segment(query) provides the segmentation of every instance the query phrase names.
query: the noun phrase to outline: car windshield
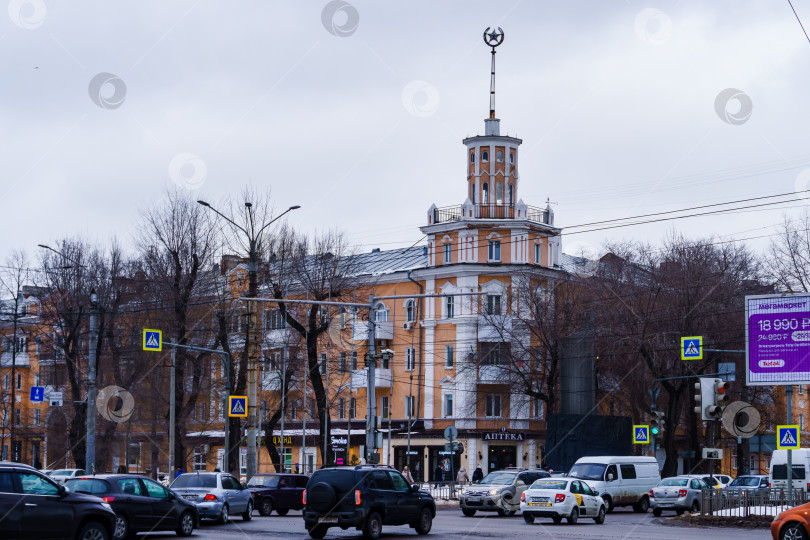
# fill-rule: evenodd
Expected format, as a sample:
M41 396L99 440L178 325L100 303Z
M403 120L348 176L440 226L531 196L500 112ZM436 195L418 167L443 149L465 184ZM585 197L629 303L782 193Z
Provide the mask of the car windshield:
M480 484L495 485L504 485L511 484L515 477L515 473L495 472L486 475L480 482Z
M685 478L668 478L661 481L658 485L662 487L672 486L677 487L682 487L686 486L689 480Z
M730 486L735 486L754 487L759 486L760 481L758 477L749 476L747 477L743 476L737 478L731 482Z
M580 463L574 465L568 475L568 476L580 479L591 480L602 480L606 466L605 464L584 463Z
M562 490L566 490L568 482L564 480L552 480L544 479L536 481L532 484L530 489Z
M173 489L184 488L216 488L217 486L216 475L212 474L182 474L174 480L171 486Z
M102 494L108 492L108 486L106 482L98 479L71 479L66 482L66 486L72 491L90 494Z
M249 487L277 487L279 480L279 476L253 476L250 480L247 485Z
M69 476L71 475L73 471L68 469L64 469L60 470L57 470L50 473L51 476Z

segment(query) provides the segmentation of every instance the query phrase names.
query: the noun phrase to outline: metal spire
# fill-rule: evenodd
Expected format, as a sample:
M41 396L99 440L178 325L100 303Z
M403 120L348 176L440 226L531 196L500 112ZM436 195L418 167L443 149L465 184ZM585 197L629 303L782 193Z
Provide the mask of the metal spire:
M483 38L486 44L491 47L491 73L490 96L490 108L489 119L495 119L495 55L496 53L495 48L502 44L504 39L504 31L499 26L496 31L494 29L490 32L491 27L487 27L483 34Z

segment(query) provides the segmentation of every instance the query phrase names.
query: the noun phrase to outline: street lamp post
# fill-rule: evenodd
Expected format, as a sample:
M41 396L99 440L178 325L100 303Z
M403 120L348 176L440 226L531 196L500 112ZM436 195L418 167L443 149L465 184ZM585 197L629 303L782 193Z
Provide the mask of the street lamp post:
M248 396L247 449L247 472L246 476L248 480L256 473L257 431L259 425L257 411L257 378L255 346L258 340L255 335L257 328L255 321L255 306L249 302L248 311L248 337L246 345L248 352L248 370L247 374ZM292 206L270 221L257 229L252 211L252 203L245 201L245 207L248 214L247 228L239 225L205 201L197 200L199 204L208 208L240 231L245 234L248 244L248 264L249 284L247 297L254 298L258 296L258 246L265 229L292 210L300 209L300 205Z

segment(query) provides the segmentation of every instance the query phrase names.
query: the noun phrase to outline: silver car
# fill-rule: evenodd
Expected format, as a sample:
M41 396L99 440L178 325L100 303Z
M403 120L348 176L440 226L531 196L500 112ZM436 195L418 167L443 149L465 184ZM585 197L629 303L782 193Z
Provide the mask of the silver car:
M196 504L201 519L214 519L221 523L228 523L231 514L240 514L245 521L251 520L254 507L251 492L240 484L236 478L228 473L218 472L193 472L180 475L172 482L171 489L185 499Z
M533 470L509 468L489 473L479 483L464 487L459 496L459 504L464 515L469 517L474 516L477 511L494 511L503 516L512 516L520 509L521 495L532 483L541 478L546 478L551 475L543 470Z
M700 510L701 494L702 490L709 488L703 480L696 476L685 475L662 479L657 486L650 490L650 505L653 510L653 515L659 518L664 510L672 510L679 516L686 511L695 512Z

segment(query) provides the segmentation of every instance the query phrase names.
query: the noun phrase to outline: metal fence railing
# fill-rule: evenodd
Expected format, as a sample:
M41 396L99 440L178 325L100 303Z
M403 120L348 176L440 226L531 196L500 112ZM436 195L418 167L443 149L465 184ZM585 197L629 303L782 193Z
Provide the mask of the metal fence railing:
M803 490L795 490L789 495L787 489L739 490L717 489L710 489L701 491L700 514L727 517L747 517L756 515L769 516L775 516L782 511L805 503L810 502L810 492Z
M441 500L458 500L460 491L463 486L454 481L446 481L440 482L433 481L429 482L417 482L419 489L430 493L434 499Z

